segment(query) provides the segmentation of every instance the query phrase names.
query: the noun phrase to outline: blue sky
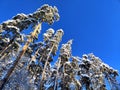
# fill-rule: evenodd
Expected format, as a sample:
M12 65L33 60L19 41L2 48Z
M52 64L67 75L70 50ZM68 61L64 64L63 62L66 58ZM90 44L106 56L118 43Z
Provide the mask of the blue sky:
M120 1L118 0L0 0L0 23L9 19L18 13L23 13L28 14L33 12L42 5L44 4L48 4L54 6L54 5L58 7L59 11L61 17L59 22L54 23L54 25L50 26L46 24L43 24L42 33L46 31L45 30L49 28L53 28L56 30L61 28L63 29L65 34L64 34L62 42L63 43L67 42L69 39L73 39L73 46L72 44L73 50L72 48L73 55L77 56L77 55L81 57L83 53L93 53L97 56L101 58L103 61L116 69L118 69L120 71L120 40ZM43 35L40 35L40 39L42 36Z

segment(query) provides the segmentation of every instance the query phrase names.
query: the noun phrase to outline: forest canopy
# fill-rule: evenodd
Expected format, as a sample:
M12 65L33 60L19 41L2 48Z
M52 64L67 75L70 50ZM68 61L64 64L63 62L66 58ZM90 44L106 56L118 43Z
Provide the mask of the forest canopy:
M39 8L34 12L29 14L26 14L22 13L12 17L12 19L5 21L4 22L0 24L0 90L85 90L83 89L90 90L110 90L107 88L111 88L111 90L120 90L120 84L117 79L119 75L118 71L114 69L107 64L106 64L98 57L93 54L94 53L86 54L82 55L82 57L72 55L72 40L69 40L69 41L65 43L60 46L60 44L61 41L64 34L64 31L61 29L55 30L52 28L50 28L44 32L43 37L43 41L39 41L38 39L38 35L41 35L42 26L43 22L47 23L50 25L54 24L54 22L58 21L60 17L59 14L57 7L53 7L48 5L47 3ZM33 31L28 34L22 32L28 29L30 27ZM58 54L58 59L54 61L54 57ZM59 51L59 53L55 52ZM54 64L50 63L54 62Z

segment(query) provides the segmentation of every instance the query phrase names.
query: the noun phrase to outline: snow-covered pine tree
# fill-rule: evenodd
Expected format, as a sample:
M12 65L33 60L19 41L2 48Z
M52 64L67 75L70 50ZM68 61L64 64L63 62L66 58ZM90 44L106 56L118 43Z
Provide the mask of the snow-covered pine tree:
M15 16L10 20L8 20L0 24L0 90L107 90L109 86L112 90L120 90L120 85L117 80L117 76L119 75L117 70L114 69L108 65L104 63L101 59L97 57L93 54L92 53L88 54L84 54L81 58L77 56L73 56L72 53L72 40L70 40L66 43L61 46L60 50L58 50L58 47L64 33L62 29L60 29L55 32L54 29L50 28L43 34L43 41L38 41L37 39L39 34L42 29L42 23L45 22L51 25L55 22L59 20L59 16L57 8L55 6L53 7L46 4L40 8L36 11L32 13L27 15L22 13ZM23 33L23 31L27 30L28 28L32 28L34 30L29 34ZM58 60L54 61L53 60L55 55L58 54L57 51L61 51L60 52L58 56ZM55 62L54 65L51 65L51 62Z

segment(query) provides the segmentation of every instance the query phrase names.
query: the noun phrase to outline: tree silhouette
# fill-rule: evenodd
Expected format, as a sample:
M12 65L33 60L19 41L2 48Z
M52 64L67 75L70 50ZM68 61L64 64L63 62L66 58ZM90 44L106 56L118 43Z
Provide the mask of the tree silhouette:
M60 42L64 33L62 29L60 29L55 32L54 29L50 28L43 34L43 41L39 41L37 40L41 30L42 30L42 23L45 22L51 25L55 22L59 20L59 16L57 8L55 6L53 7L46 4L40 8L36 11L32 13L27 15L22 13L23 14L18 14L11 19L0 24L0 90L85 90L107 90L109 86L112 90L120 90L120 84L118 83L117 76L119 76L118 71L106 64L98 57L91 53L89 54L84 54L81 58L77 56L73 56L71 50L72 52L71 44L72 46L72 40L70 40L66 43L61 45L59 56L58 54L58 59L52 66L51 63L53 61L54 57L57 53ZM31 28L34 30L29 34L23 33L27 28Z

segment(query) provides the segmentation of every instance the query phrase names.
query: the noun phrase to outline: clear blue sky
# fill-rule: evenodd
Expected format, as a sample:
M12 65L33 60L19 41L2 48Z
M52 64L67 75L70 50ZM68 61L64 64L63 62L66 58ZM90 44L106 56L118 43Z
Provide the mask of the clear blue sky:
M55 6L54 5L58 7L59 11L61 17L59 22L54 23L53 27L46 24L43 25L43 27L42 34L47 29L50 27L54 28L55 30L61 28L63 29L65 33L63 38L62 43L64 43L68 41L66 40L73 39L74 39L72 48L73 55L77 55L81 57L83 53L94 53L95 55L100 57L103 61L116 69L118 69L120 72L120 0L0 0L0 23L1 23L6 20L10 19L10 18L18 13L23 13L28 14L33 12L42 5L47 3L47 4L51 5ZM40 39L41 37L43 35L40 35Z

